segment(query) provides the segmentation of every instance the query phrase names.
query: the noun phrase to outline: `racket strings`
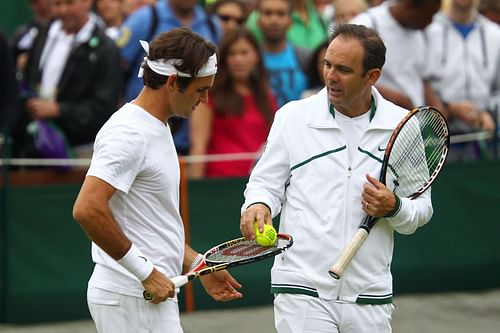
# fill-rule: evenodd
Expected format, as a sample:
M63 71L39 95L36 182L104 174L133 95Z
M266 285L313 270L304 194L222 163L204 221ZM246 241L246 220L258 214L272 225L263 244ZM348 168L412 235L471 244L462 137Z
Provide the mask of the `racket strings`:
M206 258L207 263L213 264L220 263L227 263L247 260L258 257L265 256L277 251L281 252L283 250L279 247L280 241L274 246L264 247L259 245L253 240L245 240L235 244L233 244L226 247L217 252L209 253Z
M433 109L427 108L423 108L407 121L400 131L393 143L389 157L388 174L392 178L387 180L389 185L392 179L394 193L402 196L407 197L425 190L427 186L437 174L444 162L447 152L447 144L448 131L446 123L442 115Z
M229 256L253 256L261 253L265 251L265 247L259 246L250 242L242 242L242 243L229 247L220 252L223 254Z
M426 118L428 118L433 130L432 135L427 136L424 140L425 147L434 146L434 149L426 150L426 152L430 154L427 158L427 162L432 164L429 169L433 171L437 168L439 164L446 155L443 154L443 150L447 149L447 141L448 131L446 123L443 117L435 112L427 112L421 114L426 115L430 115Z

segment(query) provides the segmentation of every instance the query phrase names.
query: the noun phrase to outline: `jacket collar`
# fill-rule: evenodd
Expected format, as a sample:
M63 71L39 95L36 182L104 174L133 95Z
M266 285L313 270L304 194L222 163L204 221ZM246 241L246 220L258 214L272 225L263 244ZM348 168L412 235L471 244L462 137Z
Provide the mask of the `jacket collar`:
M326 86L318 93L306 99L310 101L309 105L305 111L310 113L307 122L308 126L315 128L339 128L338 124L330 111L330 107L327 96ZM395 117L391 110L397 107L383 98L376 88L372 86L372 102L375 106L371 111L369 129L382 129L386 130L395 128L399 121L399 117Z
M372 129L393 130L397 125L401 119L401 113L395 111L400 107L395 105L391 102L383 98L383 97L375 87L372 87L372 97L374 98L376 106L377 106L375 114L370 124L368 130Z
M373 95L371 97L370 109L369 111L370 113L369 117L369 121L371 122L375 114L376 110L376 104ZM335 108L333 104L329 103L329 111L333 118L334 117L335 119Z

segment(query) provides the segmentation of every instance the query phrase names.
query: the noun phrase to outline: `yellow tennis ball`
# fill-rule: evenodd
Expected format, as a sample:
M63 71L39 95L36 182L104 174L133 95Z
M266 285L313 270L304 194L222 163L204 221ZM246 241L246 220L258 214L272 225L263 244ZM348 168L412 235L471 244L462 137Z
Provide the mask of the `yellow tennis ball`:
M271 246L275 244L277 239L277 233L274 227L270 225L265 224L262 232L259 231L257 223L254 223L255 239L256 243L260 245L261 246Z

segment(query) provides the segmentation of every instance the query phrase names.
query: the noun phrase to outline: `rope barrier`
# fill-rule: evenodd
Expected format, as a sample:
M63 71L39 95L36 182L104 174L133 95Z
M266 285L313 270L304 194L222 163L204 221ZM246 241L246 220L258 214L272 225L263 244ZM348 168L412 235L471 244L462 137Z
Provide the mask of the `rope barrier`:
M0 165L19 166L89 166L91 159L87 158L78 159L51 159L29 158L8 158L0 160ZM179 159L188 164L194 163L226 161L249 160L254 160L260 157L261 153L236 153L232 154L225 154L203 155L180 156Z
M86 167L90 165L91 159L87 158L67 159L50 159L28 158L5 158L0 160L0 166L73 166ZM259 158L262 152L257 152L255 153L241 153L223 154L201 155L180 156L179 159L188 164L195 163L218 162L244 160L255 160ZM470 133L451 136L450 141L451 144L464 143L478 141L483 141L493 139L495 136L494 132L476 132L474 133Z

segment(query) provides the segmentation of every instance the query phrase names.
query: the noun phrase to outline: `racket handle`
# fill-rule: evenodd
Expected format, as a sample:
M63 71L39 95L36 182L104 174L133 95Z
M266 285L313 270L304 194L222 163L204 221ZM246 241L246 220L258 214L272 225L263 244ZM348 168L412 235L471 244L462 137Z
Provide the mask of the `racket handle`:
M368 232L365 228L360 228L350 242L346 247L340 256L335 264L329 269L329 273L332 277L336 279L340 279L343 275L345 270L351 261L352 259L368 236Z
M170 279L173 282L176 289L181 287L188 283L190 281L189 280L188 276L184 275L179 275L181 276L177 276ZM143 293L143 298L148 301L150 301L154 298L153 297L149 292L145 291Z
M189 280L188 276L184 275L179 275L181 276L177 276L170 279L174 284L175 286L175 288L179 288L183 286L189 282Z

